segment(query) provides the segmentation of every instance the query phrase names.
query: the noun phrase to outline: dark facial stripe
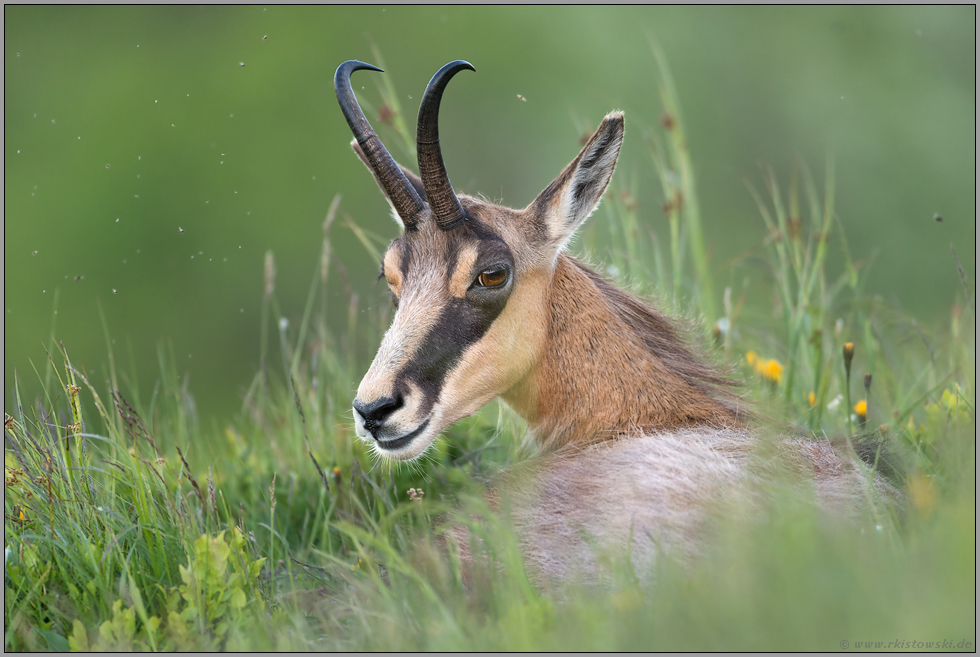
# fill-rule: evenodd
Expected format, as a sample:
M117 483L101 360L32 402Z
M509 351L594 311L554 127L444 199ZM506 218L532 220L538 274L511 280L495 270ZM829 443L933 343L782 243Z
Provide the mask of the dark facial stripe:
M402 394L406 394L408 381L420 389L423 398L418 412L428 414L437 401L446 376L458 363L464 351L483 337L504 308L512 285L507 285L506 289L481 291L487 296L495 297L477 305L464 298L454 298L443 308L438 320L420 348L396 379L395 388Z
M400 253L400 261L399 263L403 282L408 275L412 252L407 243L403 240L396 240Z
M409 382L419 389L423 397L418 412L427 415L438 400L445 377L458 363L466 349L480 340L505 307L513 286L512 281L500 289L471 289L464 297L451 299L441 310L438 318L412 358L396 378L395 389L399 394L408 395ZM449 277L453 274L457 261L456 255L461 249L463 240L477 238L479 242L479 254L474 266L475 271L490 266L504 265L510 268L513 277L513 257L505 242L492 232L483 230L474 222L458 229L458 234L450 238L451 242L457 242L449 252Z

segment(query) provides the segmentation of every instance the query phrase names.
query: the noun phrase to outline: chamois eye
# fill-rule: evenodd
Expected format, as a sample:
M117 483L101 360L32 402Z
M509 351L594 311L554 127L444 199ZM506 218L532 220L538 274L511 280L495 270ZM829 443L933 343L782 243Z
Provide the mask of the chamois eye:
M480 273L476 280L476 285L489 288L500 287L507 281L508 273L507 269L503 268L496 268L486 270Z

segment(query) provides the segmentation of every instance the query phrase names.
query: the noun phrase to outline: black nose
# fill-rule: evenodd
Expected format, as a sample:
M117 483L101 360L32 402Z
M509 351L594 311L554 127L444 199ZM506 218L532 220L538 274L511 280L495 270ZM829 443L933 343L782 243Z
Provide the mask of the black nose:
M365 429L374 435L376 431L388 416L403 406L404 401L401 395L394 397L382 397L369 403L364 403L357 399L354 400L353 405L355 411L361 415L363 419Z

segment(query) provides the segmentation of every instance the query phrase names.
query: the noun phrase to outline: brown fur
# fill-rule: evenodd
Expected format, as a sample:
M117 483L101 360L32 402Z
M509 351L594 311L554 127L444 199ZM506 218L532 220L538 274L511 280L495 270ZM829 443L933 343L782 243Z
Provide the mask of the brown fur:
M547 341L536 367L516 387L502 396L528 421L539 443L548 449L641 431L702 425L737 426L741 419L729 382L694 356L684 343L675 324L636 297L617 288L571 257L559 254L547 294Z

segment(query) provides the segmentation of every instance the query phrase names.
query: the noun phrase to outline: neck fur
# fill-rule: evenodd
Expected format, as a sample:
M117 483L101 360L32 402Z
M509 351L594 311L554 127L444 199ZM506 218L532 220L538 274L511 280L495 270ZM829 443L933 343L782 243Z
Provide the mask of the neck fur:
M551 449L570 444L581 444L641 431L704 425L739 425L740 415L728 381L692 354L675 324L638 298L619 289L571 257L559 255L551 283L547 338L544 353L528 376L503 397L527 422L542 448Z

